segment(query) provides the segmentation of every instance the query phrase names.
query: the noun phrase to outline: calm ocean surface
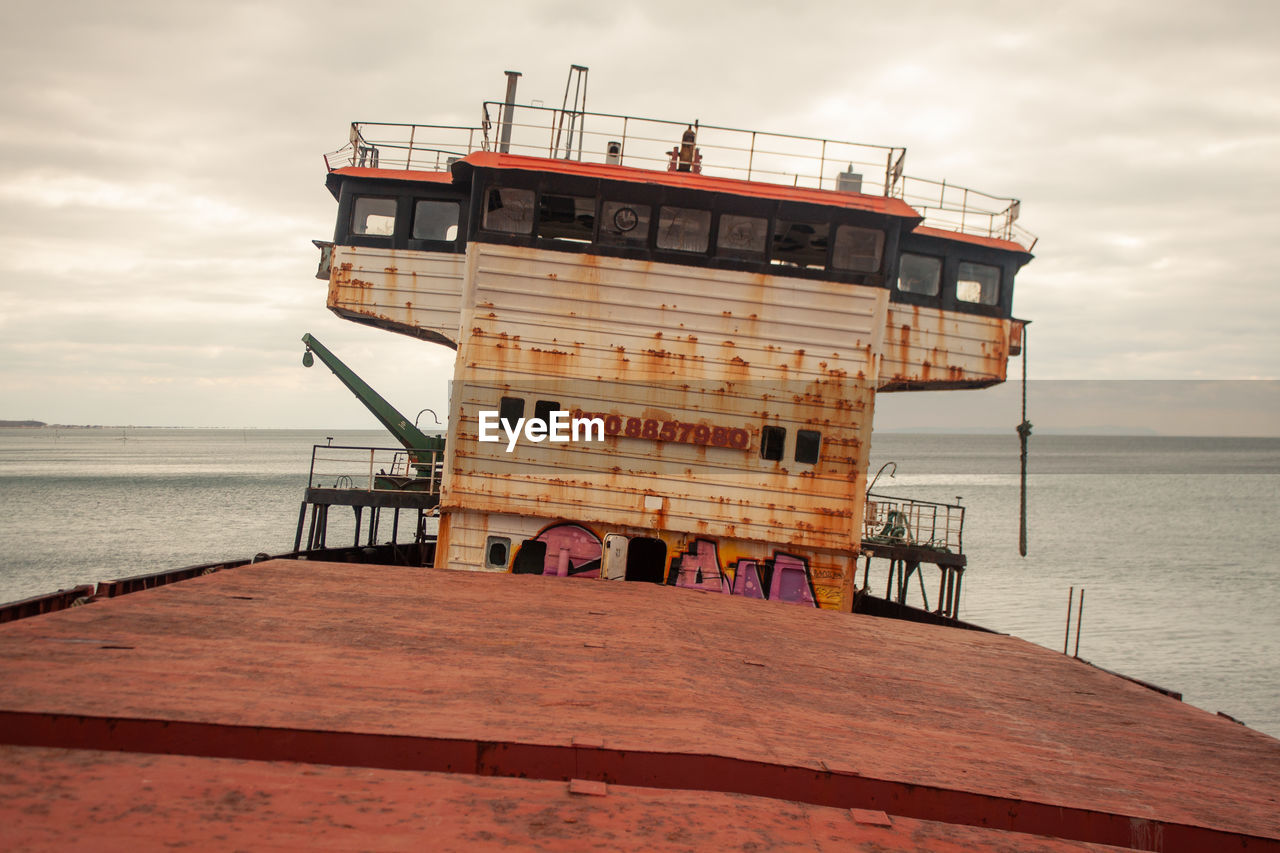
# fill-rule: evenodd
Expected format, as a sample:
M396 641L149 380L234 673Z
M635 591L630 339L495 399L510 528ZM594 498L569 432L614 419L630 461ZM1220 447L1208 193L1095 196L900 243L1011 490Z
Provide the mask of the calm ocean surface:
M1086 589L1079 655L1102 666L1182 692L1186 701L1211 711L1222 711L1276 737L1280 734L1280 439L1066 436L1032 436L1029 557L1017 555L1018 456L1016 435L1005 436L879 435L874 438L871 470L892 459L898 463L896 478L881 477L876 492L946 501L962 495L967 511L964 541L968 561L961 617L1061 651L1069 588ZM83 583L200 563L290 550L312 447L332 434L335 444L390 446L386 433L246 430L0 430L0 601L9 601ZM883 593L884 575L873 576L872 588ZM930 596L936 594L936 575L926 576Z

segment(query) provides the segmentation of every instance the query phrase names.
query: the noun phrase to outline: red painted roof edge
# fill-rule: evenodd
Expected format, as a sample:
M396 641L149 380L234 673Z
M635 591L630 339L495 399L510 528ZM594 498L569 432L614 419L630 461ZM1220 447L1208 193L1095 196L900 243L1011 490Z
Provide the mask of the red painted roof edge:
M769 198L856 209L916 220L921 219L920 214L904 202L896 198L781 185L687 172L670 172L608 164L591 163L490 152L475 152L462 160L476 168L515 169L580 175L585 177L682 187L699 190L720 192L744 196Z
M388 169L351 166L333 170L331 174L337 174L345 176L410 181L442 183L452 183L453 177L449 171L435 172L431 171L402 169Z
M1027 254L1027 248L1016 242L992 237L970 234L927 226L919 225L911 232L914 234L935 237L1008 251Z

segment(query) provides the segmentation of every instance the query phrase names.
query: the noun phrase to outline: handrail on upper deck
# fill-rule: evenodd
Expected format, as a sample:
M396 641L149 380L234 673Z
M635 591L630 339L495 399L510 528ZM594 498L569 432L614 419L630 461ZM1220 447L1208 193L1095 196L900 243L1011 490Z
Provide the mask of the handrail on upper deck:
M920 212L929 227L1018 242L1030 250L1038 239L1019 225L1020 200L997 196L950 183L905 175L905 148L750 130L713 125L573 110L578 144L561 149L557 138L566 110L556 107L514 105L510 120L511 140L504 150L529 156L607 163L668 171L686 128L695 132L702 173L750 181L833 190L855 186L857 191L899 198ZM479 126L437 125L353 122L346 146L325 156L329 171L346 166L444 171L456 160L478 151L496 151L502 128L502 102L485 101Z

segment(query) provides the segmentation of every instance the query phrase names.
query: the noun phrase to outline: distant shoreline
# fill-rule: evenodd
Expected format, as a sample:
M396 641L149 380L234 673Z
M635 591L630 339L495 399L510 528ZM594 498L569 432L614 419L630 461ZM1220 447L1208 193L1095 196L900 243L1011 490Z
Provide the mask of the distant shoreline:
M122 429L218 429L218 427L200 427L129 425L71 424L51 424L34 420L0 420L0 428L19 429L64 429L87 430ZM254 429L250 427L244 428L227 428L230 429Z
M363 427L254 427L126 425L72 424L51 424L34 420L0 420L0 430L40 431L45 430L85 431L134 430L140 431L165 430L202 431L345 433L383 433L381 429L375 426ZM1185 434L1159 432L1151 428L1109 426L1101 425L1088 427L1036 427L1032 437L1033 445L1036 437L1224 438L1243 439L1278 439L1277 435L1218 435L1191 433ZM972 426L964 427L907 427L875 428L874 436L974 436L1015 435L1014 428ZM425 431L429 434L444 434L443 429Z

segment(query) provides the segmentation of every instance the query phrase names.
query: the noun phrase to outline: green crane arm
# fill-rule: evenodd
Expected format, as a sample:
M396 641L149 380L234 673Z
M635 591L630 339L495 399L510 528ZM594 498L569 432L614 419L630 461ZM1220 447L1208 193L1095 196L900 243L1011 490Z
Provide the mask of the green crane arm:
M308 333L303 335L301 340L307 346L307 353L314 353L392 434L406 449L415 450L438 449L441 441L427 436L315 338ZM304 354L304 366L310 366L311 360Z

